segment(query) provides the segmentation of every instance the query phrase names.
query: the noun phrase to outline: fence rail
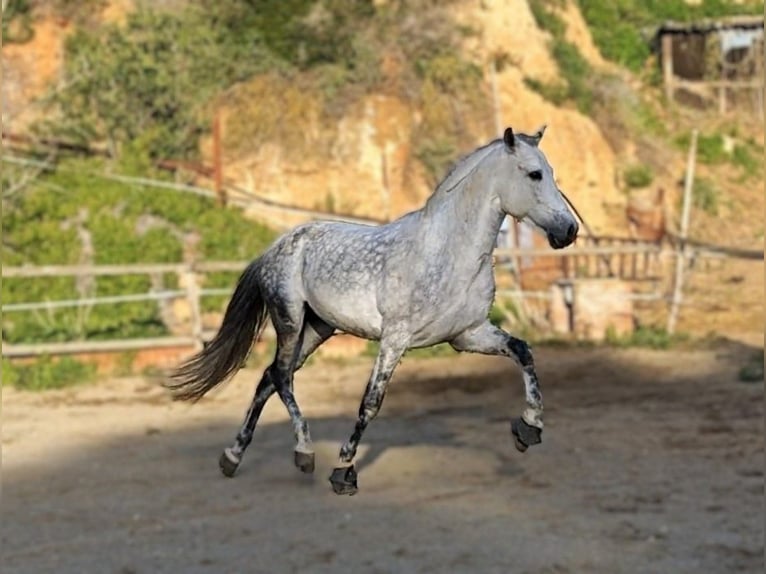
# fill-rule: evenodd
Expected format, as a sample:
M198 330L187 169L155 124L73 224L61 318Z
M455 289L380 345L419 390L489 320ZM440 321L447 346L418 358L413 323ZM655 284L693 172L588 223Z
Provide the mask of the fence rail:
M48 354L127 351L151 348L200 347L214 335L212 331L204 329L200 302L203 297L230 294L230 288L202 288L202 275L214 272L241 272L248 265L247 261L217 261L207 262L159 264L95 265L62 265L2 267L2 278L88 277L134 275L176 274L182 288L129 294L61 300L7 303L1 307L4 312L19 312L145 301L162 302L185 298L189 306L191 327L188 334L106 341L90 340L47 343L13 344L3 343L3 356L24 357ZM547 258L561 261L561 277L570 279L600 277L614 277L631 280L653 277L658 268L654 264L664 257L682 257L689 260L701 257L721 257L722 253L706 246L699 249L691 248L683 252L661 248L659 244L619 238L584 238L579 244L564 250L553 250L546 248L525 248L495 249L497 258ZM518 285L513 289L498 288L498 295L526 299L548 299L550 292L523 290ZM635 293L635 300L665 300L661 293ZM747 258L754 258L754 253L747 252Z

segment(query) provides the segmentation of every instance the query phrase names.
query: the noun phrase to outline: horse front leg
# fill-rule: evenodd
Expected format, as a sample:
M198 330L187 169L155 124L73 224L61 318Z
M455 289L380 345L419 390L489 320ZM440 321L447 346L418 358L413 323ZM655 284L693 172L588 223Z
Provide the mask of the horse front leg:
M534 365L533 357L529 347L526 342L510 335L487 321L478 327L462 333L449 343L458 351L507 356L514 359L521 368L525 387L526 407L520 418L513 418L511 422L511 429L516 448L521 452L526 451L528 447L541 442L543 407L542 396Z
M344 443L340 450L339 459L339 466L334 469L329 479L335 493L353 495L358 491L357 476L353 463L361 438L367 426L378 413L382 404L387 388L394 371L406 348L404 344L394 344L382 339L380 349L359 408L358 417L354 430L349 440Z

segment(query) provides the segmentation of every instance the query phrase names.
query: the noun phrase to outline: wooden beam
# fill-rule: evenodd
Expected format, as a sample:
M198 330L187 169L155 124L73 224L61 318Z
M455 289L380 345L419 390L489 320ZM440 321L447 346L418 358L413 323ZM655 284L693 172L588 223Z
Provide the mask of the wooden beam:
M655 245L639 245L595 246L577 247L554 250L549 248L524 248L496 249L495 253L498 255L511 256L534 257L562 257L566 258L583 255L626 255L638 253L661 253L661 248Z
M671 34L666 33L662 35L661 44L661 59L663 74L663 79L665 90L665 96L669 104L673 102L674 79L673 64L673 53L672 43L673 39Z
M151 348L155 349L164 348L194 347L198 340L192 337L155 337L153 338L142 338L106 341L92 341L94 340L48 343L24 344L3 344L2 349L3 356L10 357L29 357L45 355L55 355L100 352L115 352L145 349Z
M178 264L128 264L124 265L62 265L2 267L2 278L62 277L62 276L104 276L163 273L180 273L187 269L188 265Z

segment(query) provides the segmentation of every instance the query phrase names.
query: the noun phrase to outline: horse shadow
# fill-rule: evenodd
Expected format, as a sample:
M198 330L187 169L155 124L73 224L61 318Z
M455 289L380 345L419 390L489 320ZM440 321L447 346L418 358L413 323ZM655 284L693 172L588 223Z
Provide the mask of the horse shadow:
M499 474L513 477L521 473L521 467L512 460L518 453L514 450L510 427L513 406L520 411L523 405L523 393L519 392L518 400L499 401L487 400L486 393L498 391L512 394L513 386L506 372L490 372L483 375L418 377L416 381L405 377L395 381L389 389L386 400L379 414L366 429L354 464L359 473L377 463L390 450L410 447L468 449L479 455L488 455L495 460L494 467ZM250 467L267 464L272 460L285 457L292 447L293 426L287 420L279 422L260 422L255 431L253 441L244 456L239 472L248 474ZM318 463L323 467L337 461L339 447L352 433L356 419L356 408L345 415L311 417L310 411L305 412L317 453ZM279 401L273 399L270 408L283 408ZM236 425L229 429L230 440L236 431Z

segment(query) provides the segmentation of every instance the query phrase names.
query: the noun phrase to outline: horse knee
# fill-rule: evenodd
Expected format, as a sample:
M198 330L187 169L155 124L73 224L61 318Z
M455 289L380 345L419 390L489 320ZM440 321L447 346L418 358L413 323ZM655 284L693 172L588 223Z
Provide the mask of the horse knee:
M508 342L508 348L511 353L519 362L522 367L531 366L534 364L533 356L529 345L523 340L511 337Z

